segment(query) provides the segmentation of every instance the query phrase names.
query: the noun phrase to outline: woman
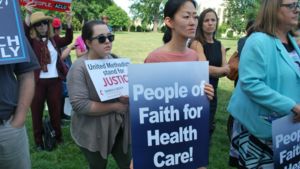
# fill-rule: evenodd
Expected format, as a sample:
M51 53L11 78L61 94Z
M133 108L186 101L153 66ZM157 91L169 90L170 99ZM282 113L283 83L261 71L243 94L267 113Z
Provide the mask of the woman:
M36 83L35 90L35 94L31 106L32 118L35 144L38 151L44 149L44 144L42 138L42 129L43 131L42 121L45 101L47 102L51 123L55 132L56 143L63 143L60 121L61 98L60 100L61 95L62 81L65 78L67 70L61 58L61 48L71 43L73 38L73 33L71 25L72 18L70 12L66 18L67 24L66 36L64 37L54 36L51 23L52 17L47 16L42 12L38 12L32 13L32 9L34 6L34 2L30 2L25 7L26 10L25 27L26 34L36 55L41 67L40 69L35 70L35 79Z
M254 31L247 40L241 54L241 58L239 68L239 79L235 90L229 104L228 109L230 113L239 123L239 130L237 135L233 140L234 147L238 149L239 155L239 168L274 168L272 144L272 133L271 129L272 121L279 118L294 113L294 121L300 122L300 90L299 86L300 80L300 72L299 61L300 51L296 42L291 33L292 29L297 26L299 13L299 3L295 0L277 0L271 1L267 0L263 0L261 6L260 10L254 25Z
M167 62L198 61L199 59L197 53L191 49L189 49L186 45L189 38L194 38L196 31L197 23L196 2L192 0L168 0L165 6L164 11L164 21L166 25L167 29L165 33L163 38L164 44L163 46L158 48L151 52L145 60L145 63L162 62ZM210 100L214 97L214 91L212 85L206 83L205 87L205 91L207 95Z
M123 97L111 100L105 102L101 102L87 70L85 63L86 60L113 59L113 56L111 55L112 43L114 39L114 35L109 30L106 24L101 21L94 20L86 23L83 27L82 32L82 37L86 45L88 50L87 54L77 59L69 71L67 78L67 85L69 92L70 101L73 109L71 120L71 134L76 143L80 148L87 160L89 164L90 169L105 169L106 167L108 155L112 153L120 169L125 169L129 168L131 156L130 146L128 102L128 97Z
M214 88L214 99L210 101L210 121L209 125L210 129L210 134L211 136L215 128L215 121L214 119L217 108L217 90L219 78L226 76L229 72L229 67L226 60L225 49L222 45L220 41L216 40L215 36L218 24L218 18L216 12L212 9L208 8L201 13L199 17L197 30L196 35L190 46L190 47L196 51L200 60L209 60L209 73L210 77L209 79Z

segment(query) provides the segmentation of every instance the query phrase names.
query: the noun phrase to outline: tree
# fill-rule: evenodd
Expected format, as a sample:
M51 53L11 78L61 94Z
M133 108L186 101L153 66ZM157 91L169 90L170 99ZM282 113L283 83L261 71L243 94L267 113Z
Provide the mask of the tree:
M72 3L72 9L74 13L76 18L82 23L83 23L86 21L93 19L99 19L101 13L108 7L113 4L113 0L101 0L101 3L99 3L99 0L73 0Z
M226 7L228 22L229 25L233 30L238 32L239 33L244 31L247 21L252 19L252 20L256 18L256 15L259 7L260 1L261 0L226 0Z
M115 28L115 29L119 29L123 27L128 27L130 24L130 19L125 11L119 7L114 4L115 5L112 5L105 10L104 10L103 14L109 17L109 24Z
M134 3L130 6L130 9L134 16L134 18L138 18L142 19L142 22L148 24L153 23L153 31L156 32L158 27L159 19L161 19L160 5L162 1L163 0L130 0Z

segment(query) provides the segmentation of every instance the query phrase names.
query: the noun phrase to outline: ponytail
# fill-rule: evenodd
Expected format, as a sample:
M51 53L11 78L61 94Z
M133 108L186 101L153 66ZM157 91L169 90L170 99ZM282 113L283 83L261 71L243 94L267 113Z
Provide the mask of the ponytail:
M172 38L172 33L170 28L166 26L167 30L166 28L163 38L163 41L165 44L169 42Z

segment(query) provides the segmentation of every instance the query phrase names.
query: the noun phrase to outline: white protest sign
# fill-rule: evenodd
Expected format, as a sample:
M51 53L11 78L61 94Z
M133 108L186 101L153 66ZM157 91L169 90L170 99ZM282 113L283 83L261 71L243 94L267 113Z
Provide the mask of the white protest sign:
M128 94L128 65L130 64L130 60L128 59L103 59L99 60L86 60L85 62L88 72L95 87L98 95L101 101L105 101L120 97L121 96L127 96Z

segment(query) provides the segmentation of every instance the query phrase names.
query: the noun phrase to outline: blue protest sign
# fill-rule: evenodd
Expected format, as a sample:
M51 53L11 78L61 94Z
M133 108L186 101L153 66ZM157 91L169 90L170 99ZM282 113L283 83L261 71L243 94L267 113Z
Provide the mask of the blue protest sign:
M273 143L274 159L274 163L275 169L296 169L300 168L300 123L294 123L293 120L293 115L289 115L272 122L272 131Z
M25 44L25 38L22 21L20 15L20 8L18 2L19 1L8 1L2 0L4 1L0 1L0 16L2 24L1 23L0 32L0 65L3 64L17 63L22 62L29 61L29 56L28 58L27 50Z
M208 158L209 136L208 132L209 112L209 102L204 90L204 84L208 82L208 62L174 62L170 63L157 63L133 65L129 65L128 73L129 77L129 90L132 139L132 149L134 165L134 169L153 169L157 168L176 169L188 168L192 169L208 165Z

